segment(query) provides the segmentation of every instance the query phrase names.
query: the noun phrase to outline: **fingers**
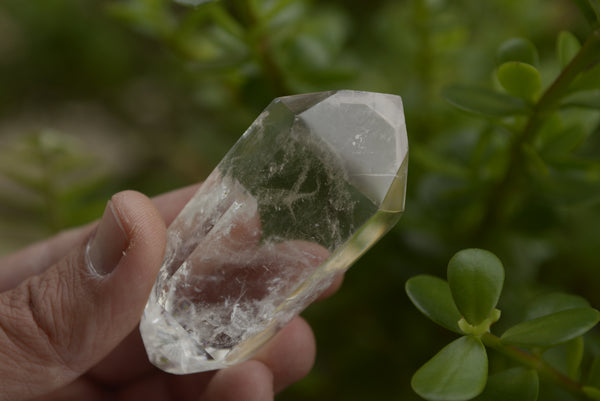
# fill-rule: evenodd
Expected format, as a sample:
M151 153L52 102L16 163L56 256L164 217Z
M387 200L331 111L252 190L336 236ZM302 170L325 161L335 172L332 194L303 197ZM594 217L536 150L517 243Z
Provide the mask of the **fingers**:
M117 400L136 400L159 401L174 399L182 401L241 400L271 401L275 393L304 377L311 369L315 356L315 340L309 325L301 318L297 317L277 334L252 360L221 370L181 376L167 374L154 370L151 374L139 379L119 392Z
M96 401L106 401L110 400L110 392L101 388L91 381L87 380L84 378L80 378L71 383L70 384L55 391L30 400L31 401L71 401L75 400Z
M336 292L338 291L341 286L342 286L344 277L344 273L343 272L335 276L331 285L322 292L318 297L316 301L320 301L325 299L331 296Z
M86 376L94 380L94 382L103 384L112 387L136 380L157 371L155 367L149 362L139 331L135 328L117 347L100 362L87 372Z
M253 359L260 361L270 369L273 374L274 380L273 387L276 394L293 383L300 380L310 372L315 360L316 348L314 336L312 330L307 322L300 317L296 317L277 334L270 342L265 345Z
M262 401L273 400L274 394L304 377L310 370L314 364L316 347L314 337L310 326L302 318L297 317L278 333L253 359L232 367L217 372L209 383L201 400L206 401L244 400L253 401Z
M199 401L271 401L274 399L273 388L273 374L269 368L264 364L256 360L250 360L235 366L217 372L208 385L205 392Z
M162 218L149 199L138 193L129 191L114 195L89 245L81 244L60 261L42 274L28 278L14 289L0 294L0 360L5 361L0 367L0 375L3 379L3 395L10 400L26 399L53 390L75 379L112 350L137 324L163 257L166 234Z

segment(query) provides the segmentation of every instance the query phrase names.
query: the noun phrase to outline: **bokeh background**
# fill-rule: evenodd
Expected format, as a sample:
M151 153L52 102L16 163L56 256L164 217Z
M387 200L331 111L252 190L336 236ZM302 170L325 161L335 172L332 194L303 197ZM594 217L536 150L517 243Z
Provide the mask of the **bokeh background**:
M494 87L495 54L499 44L512 37L528 37L538 48L543 81L547 86L560 71L555 51L557 33L567 29L583 40L590 30L575 5L568 0L231 0L191 6L164 0L1 0L0 5L0 255L64 229L99 218L110 194L126 189L140 190L150 196L202 180L272 98L283 95L340 88L396 93L403 96L411 151L406 212L399 225L348 272L343 288L332 298L312 306L304 314L316 330L319 352L313 373L278 396L278 400L417 400L410 388L410 375L453 336L429 322L410 305L404 291L405 280L419 273L443 276L448 259L462 247L483 246L497 253L505 263L508 283L500 306L506 323L518 321L523 305L542 291L561 290L581 294L600 307L600 161L599 112L582 113L576 121L586 133L571 153L587 163L583 171L553 166L541 177L524 165L521 180L510 185L511 196L502 197L502 218L490 221L483 217L497 200L489 196L506 166L509 134L490 121L463 113L442 100L441 90L456 82ZM600 350L593 337L588 348L592 355ZM569 399L549 393L542 399Z

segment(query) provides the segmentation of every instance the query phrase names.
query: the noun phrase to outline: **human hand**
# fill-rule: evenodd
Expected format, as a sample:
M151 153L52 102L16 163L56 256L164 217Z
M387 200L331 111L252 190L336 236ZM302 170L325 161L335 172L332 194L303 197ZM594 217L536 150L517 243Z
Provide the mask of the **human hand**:
M274 394L305 375L314 362L315 346L311 328L300 318L295 318L250 361L216 372L208 372L184 376L175 376L159 371L149 363L137 329L137 324L163 258L166 236L165 225L170 223L197 188L191 187L150 200L137 192L127 191L113 196L100 223L72 230L0 259L0 400L154 400L272 400ZM331 293L340 285L338 280L327 293Z

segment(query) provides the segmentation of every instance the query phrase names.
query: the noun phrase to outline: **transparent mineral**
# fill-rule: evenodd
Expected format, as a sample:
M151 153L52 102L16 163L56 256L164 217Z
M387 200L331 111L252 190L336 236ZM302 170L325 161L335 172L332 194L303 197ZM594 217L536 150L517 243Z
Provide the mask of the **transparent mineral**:
M299 313L398 221L404 209L408 148L401 98L393 95L342 90L277 98L259 116L227 154L170 226L166 256L142 317L140 329L149 358L156 366L171 373L182 374L222 368L248 359L283 326Z

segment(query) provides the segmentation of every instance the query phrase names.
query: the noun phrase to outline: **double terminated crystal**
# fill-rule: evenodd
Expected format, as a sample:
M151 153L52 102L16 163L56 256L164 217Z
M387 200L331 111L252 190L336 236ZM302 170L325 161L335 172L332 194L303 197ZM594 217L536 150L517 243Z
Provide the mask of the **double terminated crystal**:
M167 253L143 315L140 328L149 358L156 366L171 373L182 374L222 368L247 359L326 288L360 256L396 223L404 209L408 147L401 98L392 95L352 91L334 91L278 98L274 100L249 128L224 158L169 227Z

